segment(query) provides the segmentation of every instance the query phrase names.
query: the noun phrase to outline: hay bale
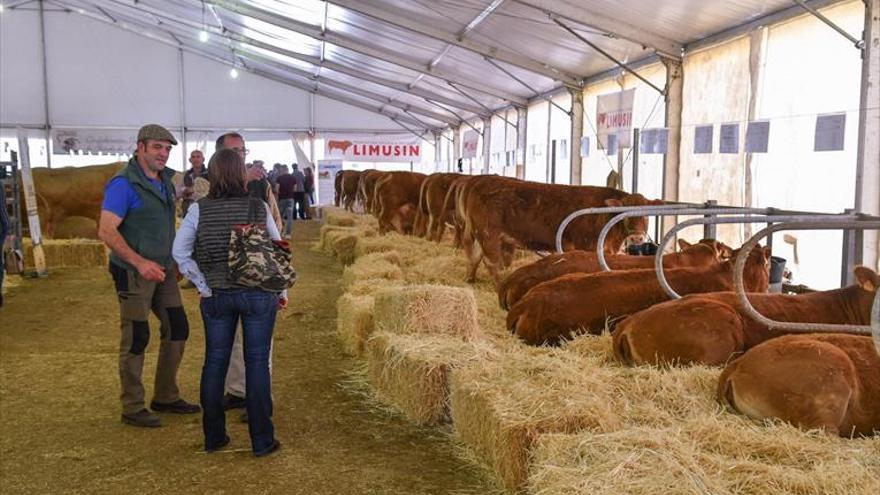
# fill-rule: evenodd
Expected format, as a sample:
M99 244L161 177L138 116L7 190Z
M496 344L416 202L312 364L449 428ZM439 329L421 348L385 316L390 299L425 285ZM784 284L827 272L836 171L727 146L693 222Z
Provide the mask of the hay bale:
M359 239L359 236L355 233L341 233L338 235L331 235L331 240L332 250L338 261L344 265L351 264L355 259L354 252Z
M672 493L676 494L791 493L814 495L874 494L880 492L880 438L843 439L818 432L804 432L783 424L760 425L731 415L707 415L673 428L637 428L609 433L593 433L544 435L537 442L529 475L529 493L542 495L589 494L643 494Z
M338 209L332 209L324 208L323 210L325 225L331 225L352 227L358 224L354 214Z
M344 269L342 279L343 288L346 288L354 282L358 280L369 279L403 279L403 272L399 264L398 256L396 251L381 253L376 253L363 257L359 258L352 264Z
M53 240L68 239L98 239L98 223L92 218L80 216L70 216L57 223L54 229L53 236Z
M107 266L109 261L107 249L101 241L80 239L68 240L43 240L42 245L45 256L47 267L84 267ZM22 243L25 267L34 268L33 249L30 238L24 238Z
M395 279L360 279L362 280L357 280L347 287L346 293L352 295L363 296L368 295L373 296L380 291L391 288L398 288L406 286L403 280Z
M355 229L351 227L342 227L334 225L328 225L324 224L319 231L319 239L313 247L318 251L326 253L326 254L335 255L332 245L333 241L339 237L343 233L347 234L354 233Z
M476 338L479 334L476 303L472 289L433 285L414 285L398 288L383 289L377 293L374 308L374 319L377 330L400 334L408 334L419 333L435 335L450 335L468 340Z
M529 452L540 435L551 432L575 432L583 430L612 431L620 429L621 421L613 407L613 395L603 384L609 379L609 374L586 359L558 349L528 348L513 352L505 352L501 358L484 361L481 365L454 370L451 378L450 409L456 434L473 452L478 460L488 466L509 490L521 490L527 481Z
M375 334L367 341L366 350L370 380L378 399L404 413L408 419L419 425L435 425L448 422L450 418L448 403L450 370L477 362L492 352L491 348L483 344L466 343L446 336L425 336L397 335L383 332Z
M364 352L365 342L373 331L373 320L372 316L373 302L373 296L361 296L349 294L344 294L337 301L337 335L345 353L355 356L361 356Z

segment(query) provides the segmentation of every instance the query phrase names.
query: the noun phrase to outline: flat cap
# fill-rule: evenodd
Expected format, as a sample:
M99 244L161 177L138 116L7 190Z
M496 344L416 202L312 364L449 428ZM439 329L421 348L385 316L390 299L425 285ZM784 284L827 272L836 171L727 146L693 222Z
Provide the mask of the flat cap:
M165 128L157 124L147 124L140 128L137 137L137 142L148 140L167 141L174 145L178 144L172 133Z

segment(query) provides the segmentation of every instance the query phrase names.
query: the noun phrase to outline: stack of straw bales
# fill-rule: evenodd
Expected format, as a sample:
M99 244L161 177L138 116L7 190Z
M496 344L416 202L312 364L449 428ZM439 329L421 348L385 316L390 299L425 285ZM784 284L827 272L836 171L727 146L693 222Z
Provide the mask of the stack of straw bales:
M831 494L880 492L880 438L841 439L775 422L762 424L725 411L715 402L714 394L720 369L704 367L623 367L614 360L609 335L577 337L557 348L530 348L508 333L493 285L484 277L473 285L463 283L466 261L452 246L396 234L377 236L372 218L348 213L329 212L318 247L349 265L343 276L346 292L339 300L339 337L345 351L367 360L368 379L379 401L390 404L418 425L453 424L453 431L479 462L488 466L507 489L545 495L585 493L776 493ZM513 268L535 260L534 254L516 256Z
M44 240L42 244L47 266L51 268L56 267L85 267L106 266L108 262L108 252L103 242L95 240L78 239L64 240ZM24 262L26 267L34 267L33 248L29 238L23 240Z
M477 362L494 352L491 347L479 342L466 343L446 336L412 335L399 335L380 331L367 341L367 358L371 383L380 401L395 407L414 423L421 425L434 425L449 422L449 378L452 370Z

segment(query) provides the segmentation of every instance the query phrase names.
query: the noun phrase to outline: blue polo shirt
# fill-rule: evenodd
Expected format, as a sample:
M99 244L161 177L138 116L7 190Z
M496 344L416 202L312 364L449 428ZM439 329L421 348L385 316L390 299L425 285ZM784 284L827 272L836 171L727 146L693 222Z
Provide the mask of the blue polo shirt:
M143 202L129 181L124 177L114 177L105 187L102 209L109 211L121 218L125 218L129 210L142 207ZM149 182L161 193L163 197L166 195L166 190L164 185L160 179L152 179L148 178Z

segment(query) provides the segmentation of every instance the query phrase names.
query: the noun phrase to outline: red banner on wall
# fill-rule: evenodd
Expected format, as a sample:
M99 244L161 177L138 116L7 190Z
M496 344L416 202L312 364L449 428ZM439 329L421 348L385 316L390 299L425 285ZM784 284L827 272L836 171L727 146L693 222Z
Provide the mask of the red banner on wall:
M422 144L420 139L416 136L409 134L324 134L323 136L325 144L325 159L339 159L347 161L376 162L422 162Z

